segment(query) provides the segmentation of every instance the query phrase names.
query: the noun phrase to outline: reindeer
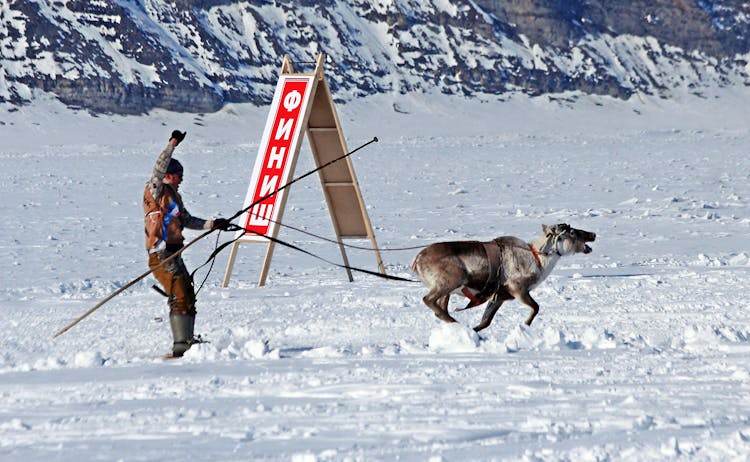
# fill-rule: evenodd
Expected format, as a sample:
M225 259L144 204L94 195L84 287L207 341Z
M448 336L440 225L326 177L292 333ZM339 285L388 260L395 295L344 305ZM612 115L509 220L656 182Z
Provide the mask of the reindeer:
M550 274L560 257L577 253L588 254L593 250L586 244L595 240L595 233L572 228L567 224L559 224L551 226L542 225L544 235L529 243L512 236L499 237L490 242L468 241L442 242L429 245L416 255L412 263L412 268L429 290L423 301L439 319L449 323L457 322L448 312L449 297L454 293L464 294L469 300L467 306L456 311L468 309L490 300L478 325L473 329L477 332L489 326L503 302L514 298L530 307L531 313L524 323L529 326L539 311L539 304L530 296L530 291L539 285Z

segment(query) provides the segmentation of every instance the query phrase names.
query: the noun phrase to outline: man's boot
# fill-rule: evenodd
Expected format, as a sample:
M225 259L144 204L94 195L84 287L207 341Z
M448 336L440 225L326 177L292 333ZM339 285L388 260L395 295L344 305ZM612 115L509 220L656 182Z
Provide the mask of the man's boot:
M173 336L173 356L180 357L188 350L193 343L194 330L195 314L170 314L170 323Z

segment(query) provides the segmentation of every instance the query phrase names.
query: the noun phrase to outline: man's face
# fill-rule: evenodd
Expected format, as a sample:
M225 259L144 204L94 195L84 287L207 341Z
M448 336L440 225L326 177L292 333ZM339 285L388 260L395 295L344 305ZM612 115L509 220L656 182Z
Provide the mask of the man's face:
M167 183L173 186L175 190L179 190L179 186L182 181L182 176L173 174L171 173L167 173L164 178L165 183Z

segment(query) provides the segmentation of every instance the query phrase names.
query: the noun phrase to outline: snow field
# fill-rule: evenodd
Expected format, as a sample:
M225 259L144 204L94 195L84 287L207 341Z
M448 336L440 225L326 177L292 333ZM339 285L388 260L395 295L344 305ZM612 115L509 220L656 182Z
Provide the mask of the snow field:
M353 159L379 245L384 248L419 246L442 240L481 239L511 234L531 241L545 224L563 222L598 233L591 254L565 258L533 295L542 307L531 328L522 324L529 310L518 302L506 302L489 328L476 335L470 328L480 320L483 307L456 313L459 325L442 325L420 301L425 292L419 284L387 281L360 274L349 284L344 271L284 248L277 248L266 288L255 287L264 246L242 245L229 289L219 287L228 255L222 253L199 296L196 330L211 342L196 346L180 361L162 360L171 343L164 299L150 289L153 279L143 280L54 341L52 334L146 269L139 195L171 128L186 128L189 136L176 154L187 170L181 189L189 210L197 216L227 216L242 206L263 117L245 109L197 117L156 113L146 119L112 118L27 111L2 128L0 183L0 258L4 283L0 290L0 325L7 326L0 342L0 460L162 460L166 458L319 461L347 460L700 461L744 461L750 457L750 337L747 235L750 228L748 131L688 105L665 119L668 108L639 108L640 116L617 105L564 107L532 101L514 102L437 105L434 114L390 114L377 128L365 123L373 108L363 105L341 109L350 149L376 135L381 141ZM311 177L292 188L283 221L326 236L333 235L319 184ZM279 237L332 260L341 259L336 246L284 229ZM417 249L382 253L390 274L413 278L408 266ZM185 253L190 270L201 264L215 246L213 235ZM367 251L347 250L353 265L373 269L376 261ZM49 138L37 140L31 119L53 125ZM312 168L309 151L302 151L297 174ZM473 111L496 119L463 117ZM405 101L404 107L418 108L421 101ZM76 133L64 127L86 122Z

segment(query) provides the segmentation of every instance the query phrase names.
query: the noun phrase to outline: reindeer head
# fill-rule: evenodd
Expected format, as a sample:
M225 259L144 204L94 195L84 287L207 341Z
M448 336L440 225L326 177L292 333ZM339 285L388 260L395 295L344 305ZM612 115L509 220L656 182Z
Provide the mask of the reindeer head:
M563 223L550 226L546 225L541 225L547 239L545 246L541 251L545 253L556 253L561 256L577 253L589 254L593 249L586 242L593 242L596 238L596 234L594 233L570 227L568 224Z

